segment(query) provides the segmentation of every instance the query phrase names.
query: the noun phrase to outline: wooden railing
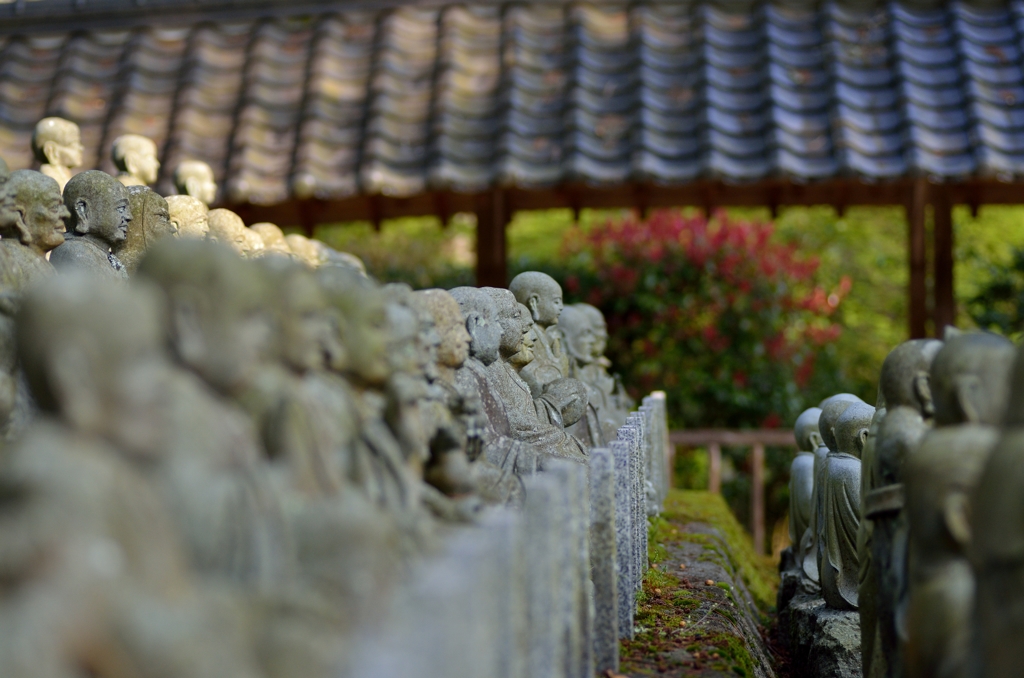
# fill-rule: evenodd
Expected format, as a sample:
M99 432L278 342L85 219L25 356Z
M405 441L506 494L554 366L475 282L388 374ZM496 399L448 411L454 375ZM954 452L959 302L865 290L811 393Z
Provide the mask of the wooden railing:
M710 492L721 493L721 446L738 447L748 447L752 449L751 470L751 522L754 547L758 553L764 553L765 539L765 513L764 480L765 446L796 447L796 442L792 430L777 429L732 430L727 429L693 429L670 431L670 443L675 446L696 447L707 447L709 454L709 469L708 488Z

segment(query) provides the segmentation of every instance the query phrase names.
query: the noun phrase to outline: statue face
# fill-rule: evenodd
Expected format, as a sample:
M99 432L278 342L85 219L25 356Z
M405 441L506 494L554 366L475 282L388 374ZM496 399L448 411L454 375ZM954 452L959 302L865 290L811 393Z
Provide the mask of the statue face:
M156 195L146 202L144 217L145 232L147 244L151 244L160 239L177 234L177 228L170 220L169 209L166 200Z
M534 322L544 327L557 324L563 307L563 301L561 289L556 285L554 286L546 286L541 292L530 296L528 304Z
M294 369L301 372L325 368L326 364L326 356L325 347L331 339L333 329L324 298L314 279L304 272L293 274L287 284L284 296L281 331L282 355L286 363Z
M132 219L127 191L123 186L117 191L112 185L110 191L98 191L86 202L86 220L88 224L88 232L103 241L111 245L124 241L127 236L128 227Z
M24 243L41 252L46 252L58 246L64 242L65 225L63 221L71 215L64 204L59 187L56 182L51 180L52 186L40 193L37 199L30 201L23 208L23 217L30 242Z
M349 358L348 369L362 381L369 384L382 384L391 373L387 358L388 319L384 304L378 302L361 305L355 312L342 317L345 347Z
M147 185L155 183L158 177L160 163L156 155L155 145L152 149L138 149L125 155L125 164L131 174Z
M532 362L534 358L534 348L537 338L535 326L531 323L525 333L522 337L519 350L509 358L509 362L515 367L522 367Z
M473 313L466 318L466 327L470 340L470 353L486 366L498 359L502 333L502 329L499 323L494 319L488 319L479 314Z
M77 125L71 125L63 126L59 131L58 137L52 145L43 147L50 164L72 168L82 166L84 148L80 136L80 130Z
M179 196L168 196L167 201L169 209L169 218L176 228L178 237L205 239L209 232L208 210L206 206L196 199L189 196Z

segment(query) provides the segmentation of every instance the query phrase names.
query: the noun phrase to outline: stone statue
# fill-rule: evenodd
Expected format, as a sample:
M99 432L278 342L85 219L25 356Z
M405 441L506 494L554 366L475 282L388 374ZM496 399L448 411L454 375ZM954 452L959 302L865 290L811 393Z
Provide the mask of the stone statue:
M585 385L578 380L570 378L562 378L546 384L541 398L534 400L540 419L565 430L570 428L575 424L583 419L587 411L588 403L588 392Z
M806 554L802 564L802 568L807 579L807 586L812 589L820 583L819 572L824 553L822 535L824 527L823 514L824 510L822 489L827 471L827 458L830 451L837 450L833 429L839 417L852 403L862 402L858 397L851 394L837 394L822 401L818 406L822 411L819 417L819 428L822 444L815 451L814 470L814 484L812 492L812 511L809 528L804 537L807 543L801 543L800 550Z
M14 319L22 294L26 289L53 274L53 268L45 257L46 253L64 242L64 220L68 215L56 181L38 172L19 170L10 175L0 188L3 203L0 207L0 439L11 439L21 431L30 419L33 407L28 389L17 365Z
M248 227L263 240L267 253L274 253L294 257L295 253L290 248L281 229L277 225L267 222L261 222Z
M56 117L48 117L39 121L35 127L32 139L32 146L35 157L40 163L40 172L56 181L61 191L72 176L72 170L82 165L84 148L81 142L81 133L78 125L70 121Z
M170 220L169 210L166 200L154 191L145 186L130 186L128 190L130 208L133 218L129 225L126 238L114 247L113 252L123 264L128 274L133 275L149 248L162 239L176 235L176 228Z
M563 304L561 288L553 278L541 272L525 272L516 276L508 286L518 302L527 308L536 327L536 333L533 362L521 370L520 375L529 386L534 397L540 397L546 384L557 379L569 376L569 359L564 347L564 339L557 327Z
M824 527L824 557L819 566L819 575L823 597L827 606L836 609L858 609L859 565L857 554L857 537L860 518L861 463L860 456L864 448L875 408L861 402L850 404L837 419L833 431L837 450L829 452L822 491Z
M594 338L593 353L594 359L592 363L583 370L584 374L597 383L603 391L607 393L610 404L618 414L617 422L615 429L624 424L627 416L635 408L636 403L626 392L618 374L610 375L607 370L611 367L611 362L605 355L608 338L607 326L603 313L597 308L589 304L577 303L572 306L582 311L590 320ZM614 429L611 433L613 438L615 432Z
M500 343L500 358L487 367L488 383L495 394L504 403L511 430L516 439L526 442L550 456L565 458L582 463L586 463L586 450L579 440L539 418L530 388L516 372L510 361L518 354L530 354L529 346L524 352L524 339L533 328L533 322L526 316L510 291L496 288L483 288L495 304L499 324L503 327Z
M878 599L878 574L872 553L874 526L865 509L865 499L872 488L871 474L875 464L875 452L881 425L887 414L886 404L880 388L875 411L868 434L868 438L861 456L862 465L861 486L861 519L858 534L857 550L860 567L860 580L858 597L861 634L861 663L863 675L886 675L877 671L882 671L886 661L881 655L881 643L877 621Z
M823 445L819 429L820 409L816 407L805 410L797 419L793 428L797 444L797 453L791 465L789 488L790 495L789 506L789 529L794 557L794 566L798 566L806 555L800 548L805 543L804 536L810 526L810 520L813 509L812 500L814 485L814 452Z
M187 238L204 239L208 237L210 228L208 215L209 211L206 205L197 199L186 195L167 196L166 201L168 205L170 220L174 225L180 238Z
M212 168L205 162L193 160L187 160L180 163L174 172L174 183L179 194L190 196L199 200L208 206L214 202L217 192L217 186Z
M245 258L249 259L258 258L266 250L262 239L254 232L246 227L240 216L228 209L215 209L208 212L208 239L223 243Z
M942 342L934 340L910 340L893 349L883 363L879 383L880 397L885 403L885 417L877 425L877 436L863 459L862 494L864 515L871 525L862 528L863 556L869 561L862 564L862 598L870 601L861 611L862 631L867 637L870 674L877 676L903 676L902 646L906 638L904 623L907 598L907 526L903 508L903 471L910 455L930 427L934 409L929 375L933 359L942 347ZM873 649L877 638L878 649Z
M1000 495L997 488L1007 488L1020 459L1013 453L1013 461L988 463L999 436L998 424L1003 421L1009 399L1015 349L1007 339L986 333L965 333L948 338L931 365L930 389L934 399L934 427L905 460L906 512L909 523L909 594L905 664L907 676L1011 675L1019 670L1019 649L1005 646L1021 637L1010 632L1004 621L1014 613L1014 589L1007 587L1005 560L997 557L987 560L981 553L1005 553L1013 532L1009 529L1016 518L1008 509L1006 498L1020 494L1020 486ZM972 553L979 565L976 580L967 557ZM971 657L980 662L980 672L970 670ZM980 645L971 653L972 632Z
M155 143L149 138L134 134L126 134L115 139L112 148L112 159L119 172L117 179L125 186L140 185L150 185L156 182L159 173L160 163L157 157L157 149Z
M127 189L113 177L101 171L89 170L78 174L71 178L64 189L64 203L70 215L66 221L67 235L64 243L53 250L50 257L51 264L60 272L81 270L113 279L127 280L127 272L123 264L113 252L112 248L125 240L132 217Z
M288 234L285 238L286 243L293 254L301 261L311 268L317 268L324 263L324 257L326 253L322 248L317 246L317 242L300 234Z
M593 371L586 369L595 363L594 350L597 338L591 319L587 313L577 306L566 306L560 314L559 327L565 340L565 347L569 360L569 376L580 381L587 387L588 403L584 416L572 428L572 433L589 447L604 447L607 440L614 439L608 435L618 429L618 413L610 414L614 406L609 402L610 394L603 390L599 381L595 380Z

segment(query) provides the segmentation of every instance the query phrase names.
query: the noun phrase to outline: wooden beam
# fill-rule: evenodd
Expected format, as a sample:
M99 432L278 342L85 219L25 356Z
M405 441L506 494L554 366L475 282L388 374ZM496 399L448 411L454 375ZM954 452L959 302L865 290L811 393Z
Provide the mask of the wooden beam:
M764 485L765 450L763 444L758 443L753 446L751 462L752 471L751 490L751 521L754 550L759 554L764 554L765 546L765 508Z
M718 443L713 443L708 446L709 458L709 468L708 491L714 494L721 494L721 466L722 456L721 447Z
M909 278L908 293L909 338L923 338L927 336L927 267L925 221L928 192L928 185L926 179L920 178L913 184L907 205Z
M935 336L941 337L946 326L956 324L956 308L954 288L954 260L953 256L954 240L952 217L952 207L946 194L941 187L933 191L934 229L933 233L934 267L934 288L933 327Z
M504 287L508 284L506 230L510 215L504 190L498 189L490 193L481 195L478 199L477 215L477 247L476 282L477 286Z

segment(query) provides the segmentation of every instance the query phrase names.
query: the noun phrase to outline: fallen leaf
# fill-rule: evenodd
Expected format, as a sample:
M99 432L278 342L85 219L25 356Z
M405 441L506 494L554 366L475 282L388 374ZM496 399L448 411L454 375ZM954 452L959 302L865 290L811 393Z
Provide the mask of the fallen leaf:
M661 589L659 588L655 588L654 591L655 594L660 595L661 593Z
M707 579L705 583L707 586L713 586L715 585L715 581L711 579Z
M681 570L685 570L687 567L685 563L681 563L679 566L680 571Z

